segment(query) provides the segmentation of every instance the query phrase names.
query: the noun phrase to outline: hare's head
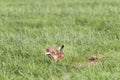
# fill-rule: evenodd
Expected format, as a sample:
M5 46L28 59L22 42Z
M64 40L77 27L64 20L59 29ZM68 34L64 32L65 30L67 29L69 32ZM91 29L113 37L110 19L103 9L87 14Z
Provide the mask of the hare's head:
M46 53L44 54L49 55L47 56L55 60L56 61L57 61L61 60L64 56L64 50L63 52L64 45L61 45L58 49L58 50L53 47L49 47L46 49Z

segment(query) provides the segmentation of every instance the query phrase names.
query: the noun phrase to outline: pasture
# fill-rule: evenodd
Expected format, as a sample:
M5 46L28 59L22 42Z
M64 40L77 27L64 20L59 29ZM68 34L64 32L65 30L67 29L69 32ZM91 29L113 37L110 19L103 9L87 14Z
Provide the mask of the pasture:
M3 80L120 80L120 0L0 0L0 79ZM45 50L48 46L52 46L57 47L63 44L65 45L64 51L65 57L61 61L57 62L49 59L45 54ZM89 64L88 58L94 55L99 55L104 56L100 59L96 60L91 64Z

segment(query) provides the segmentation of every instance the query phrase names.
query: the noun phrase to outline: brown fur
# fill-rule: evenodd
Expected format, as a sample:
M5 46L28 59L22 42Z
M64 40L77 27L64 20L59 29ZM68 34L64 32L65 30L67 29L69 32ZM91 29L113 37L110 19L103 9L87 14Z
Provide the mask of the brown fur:
M63 44L60 48L60 50L58 50L53 47L48 47L46 50L46 52L49 52L51 54L47 54L48 57L55 60L56 61L57 61L61 60L64 56L64 52L63 51L64 46Z

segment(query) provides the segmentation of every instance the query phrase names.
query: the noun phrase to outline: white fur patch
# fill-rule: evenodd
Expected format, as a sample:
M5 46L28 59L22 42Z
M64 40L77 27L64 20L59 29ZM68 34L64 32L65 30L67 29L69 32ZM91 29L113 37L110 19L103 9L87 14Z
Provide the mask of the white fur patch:
M58 50L60 51L61 50L61 46L57 48L59 49Z
M46 55L51 54L50 52L45 52Z

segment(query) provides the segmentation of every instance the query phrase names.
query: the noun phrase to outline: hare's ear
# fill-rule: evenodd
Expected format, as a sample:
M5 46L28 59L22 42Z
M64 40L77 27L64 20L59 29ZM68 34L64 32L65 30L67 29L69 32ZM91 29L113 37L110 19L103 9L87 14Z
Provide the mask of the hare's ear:
M61 45L58 49L59 51L63 51L64 45Z

